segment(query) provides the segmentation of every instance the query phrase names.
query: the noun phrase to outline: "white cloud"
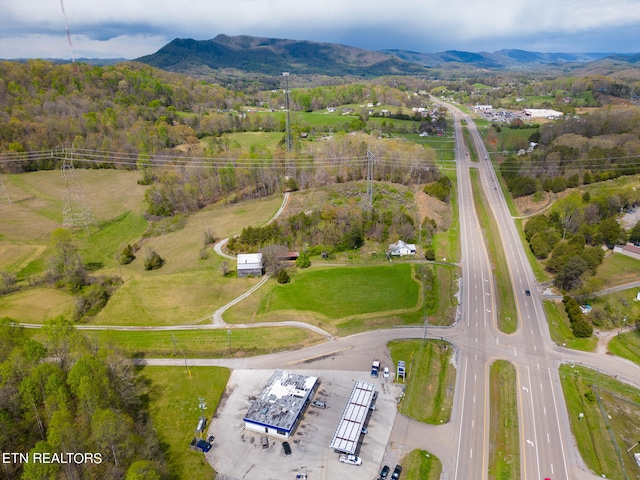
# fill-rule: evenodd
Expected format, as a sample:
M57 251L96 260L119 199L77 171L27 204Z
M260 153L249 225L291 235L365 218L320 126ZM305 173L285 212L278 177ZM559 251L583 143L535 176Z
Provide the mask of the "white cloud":
M637 29L640 24L640 2L632 0L488 0L483 2L476 0L329 0L310 2L295 0L134 0L64 0L66 22L59 1L55 0L0 1L0 56L6 57L8 51L22 52L25 56L46 56L57 37L66 44L65 22L69 25L72 37L87 45L86 51L105 52L104 56L122 48L118 55L130 58L153 52L160 46L156 41L178 37L209 39L220 33L235 35L240 34L346 43L367 48L369 43L376 42L376 48L411 48L419 50L425 45L465 45L468 50L479 51L472 45L494 45L498 48L510 48L525 38L567 38L570 45L572 35L580 36L609 29ZM391 39L403 39L404 45L384 44L383 33ZM640 37L634 45L621 46L619 51L640 50ZM51 35L48 39L32 35Z

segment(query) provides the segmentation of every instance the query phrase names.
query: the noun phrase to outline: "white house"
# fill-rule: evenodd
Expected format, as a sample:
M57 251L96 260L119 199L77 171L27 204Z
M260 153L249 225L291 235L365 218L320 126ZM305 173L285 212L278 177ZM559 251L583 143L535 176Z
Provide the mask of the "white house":
M394 243L389 245L388 251L389 255L398 256L410 255L416 253L416 248L415 244L408 244L401 240Z
M255 253L251 254L237 254L237 277L240 278L250 276L262 276L263 274L262 253Z

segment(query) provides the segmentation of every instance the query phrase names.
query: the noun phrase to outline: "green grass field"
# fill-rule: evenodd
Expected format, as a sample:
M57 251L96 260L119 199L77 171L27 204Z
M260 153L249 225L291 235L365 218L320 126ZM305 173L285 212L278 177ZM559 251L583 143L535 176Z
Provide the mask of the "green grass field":
M324 338L311 330L282 326L284 327L263 327L248 329L218 329L162 331L120 331L110 330L82 331L84 335L108 348L113 347L129 357L186 358L235 358L266 354L287 350L294 350L320 342ZM269 342L265 342L264 338L269 338Z
M612 254L606 256L602 263L597 270L597 280L596 287L603 288L608 288L619 285L622 285L640 280L640 260L635 259L621 254Z
M640 391L601 373L581 366L569 365L561 365L560 375L572 430L581 455L586 464L596 475L611 479L636 478L638 469L632 456L626 451L639 441L638 434L640 430L640 417L637 412L640 407Z
M230 375L229 369L215 367L191 367L189 376L183 367L167 367L147 366L140 371L141 376L150 382L150 390L148 396L149 410L169 467L171 477L179 480L200 479L214 479L216 474L200 452L190 451L189 446L200 415L199 398L204 398L207 408L206 417L210 420L215 413ZM224 435L215 440L224 442Z
M70 319L75 309L75 299L71 294L63 290L37 287L30 289L16 292L8 295L0 296L0 308L1 316L11 318L13 321L27 323L43 323L47 320L62 315Z
M565 312L563 303L559 302L544 301L543 303L548 322L549 330L551 338L557 345L577 350L588 351L594 351L597 345L598 341L597 337L593 336L586 338L577 338L573 335L568 317Z
M399 340L389 342L388 347L395 366L399 360L404 360L406 365L406 380L407 385L405 393L399 404L399 412L419 421L432 424L443 424L449 421L452 410L456 371L450 361L453 351L448 342L437 340Z
M491 365L490 374L490 424L489 480L520 480L519 431L517 401L516 371L512 364L505 360L497 360Z
M400 315L421 310L421 285L413 276L413 270L410 264L403 263L383 264L382 265L354 266L313 267L305 270L297 270L292 274L290 283L282 285L272 279L264 286L242 302L228 310L224 317L227 322L234 323L293 320L304 321L321 327L333 333L347 334L401 322Z
M442 469L442 465L439 459L424 450L413 450L402 459L401 464L403 468L401 476L408 479L431 480L437 480L441 478ZM390 465L391 469L394 469L394 465Z
M275 286L265 300L263 307L258 313L264 314L279 311L294 310L316 312L331 319L336 319L356 315L368 314L386 311L393 311L416 307L420 285L412 276L412 267L408 264L394 264L390 265L363 267L343 267L301 271L296 275L289 284Z
M623 333L611 339L608 345L609 351L615 355L625 358L639 365L640 365L640 329L636 329L632 331Z

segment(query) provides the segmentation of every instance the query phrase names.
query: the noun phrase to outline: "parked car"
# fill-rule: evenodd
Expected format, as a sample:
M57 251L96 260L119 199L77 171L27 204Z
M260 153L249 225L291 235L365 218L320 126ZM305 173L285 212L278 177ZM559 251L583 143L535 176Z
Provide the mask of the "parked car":
M383 377L385 378L389 378L390 374L389 368L388 367L384 367L383 372Z
M368 432L368 428L365 426L363 426L361 430L361 434L366 435Z
M340 462L358 466L362 464L362 459L359 457L355 455L348 455L344 454L339 456L339 460Z
M402 473L402 468L400 465L396 465L394 469L394 471L391 477L392 480L396 480L399 478L401 471Z
M211 450L212 446L210 443L202 439L198 439L194 437L191 442L190 444L190 448L205 453Z
M379 475L379 480L386 480L386 479L388 476L390 469L391 468L387 465L384 465Z
M268 448L269 444L268 437L264 436L261 437L261 442L262 448Z
M312 402L311 405L317 408L324 409L326 408L326 402L318 400L316 400Z
M291 447L289 443L285 441L285 442L282 443L284 453L286 454L284 455L290 455L292 452Z

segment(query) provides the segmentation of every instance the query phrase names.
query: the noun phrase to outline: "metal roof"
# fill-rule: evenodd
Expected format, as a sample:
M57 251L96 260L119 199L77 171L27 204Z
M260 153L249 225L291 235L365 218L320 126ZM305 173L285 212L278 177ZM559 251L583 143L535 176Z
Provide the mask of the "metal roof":
M258 398L252 401L243 420L252 423L271 427L290 432L297 422L299 415L317 382L317 377L303 375L281 370L276 370Z
M349 454L354 454L356 450L359 438L373 399L375 388L374 384L362 381L357 381L354 386L337 427L330 444L330 448Z
M238 270L247 269L262 268L262 253L254 253L250 254L237 254L237 266Z

